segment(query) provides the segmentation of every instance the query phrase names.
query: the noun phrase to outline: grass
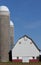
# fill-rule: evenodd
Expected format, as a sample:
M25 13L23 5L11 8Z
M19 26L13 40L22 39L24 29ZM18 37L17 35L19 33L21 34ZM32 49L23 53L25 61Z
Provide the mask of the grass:
M32 62L28 63L16 62L0 62L0 65L41 65L41 62Z

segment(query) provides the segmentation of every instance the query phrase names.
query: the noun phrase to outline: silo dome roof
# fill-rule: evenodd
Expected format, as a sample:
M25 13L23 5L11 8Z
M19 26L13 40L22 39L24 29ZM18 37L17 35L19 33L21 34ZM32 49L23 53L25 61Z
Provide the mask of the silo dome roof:
M10 26L14 26L13 22L11 20L10 22Z
M9 10L7 6L0 6L0 11L8 11L9 13Z

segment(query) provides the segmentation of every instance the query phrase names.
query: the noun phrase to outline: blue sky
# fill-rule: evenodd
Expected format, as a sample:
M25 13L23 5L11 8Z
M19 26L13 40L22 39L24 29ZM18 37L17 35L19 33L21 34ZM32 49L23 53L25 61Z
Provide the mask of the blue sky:
M9 8L10 12L10 18L14 23L14 40L15 42L22 36L26 34L27 35L32 38L39 48L41 49L41 0L0 0L0 6L3 5L7 6Z

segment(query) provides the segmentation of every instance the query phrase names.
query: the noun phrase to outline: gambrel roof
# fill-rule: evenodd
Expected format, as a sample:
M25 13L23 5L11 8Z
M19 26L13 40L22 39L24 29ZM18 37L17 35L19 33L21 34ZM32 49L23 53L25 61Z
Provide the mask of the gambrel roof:
M20 36L19 40L22 38L26 37L32 41L36 48L40 51L41 51L36 44L29 36L25 35L21 37Z

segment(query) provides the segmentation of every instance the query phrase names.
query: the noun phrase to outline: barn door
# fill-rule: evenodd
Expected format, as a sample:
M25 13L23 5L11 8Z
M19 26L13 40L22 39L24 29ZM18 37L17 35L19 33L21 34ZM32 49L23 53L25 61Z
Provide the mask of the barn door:
M9 61L12 61L12 51L10 49L9 54Z

